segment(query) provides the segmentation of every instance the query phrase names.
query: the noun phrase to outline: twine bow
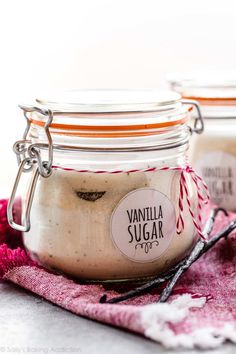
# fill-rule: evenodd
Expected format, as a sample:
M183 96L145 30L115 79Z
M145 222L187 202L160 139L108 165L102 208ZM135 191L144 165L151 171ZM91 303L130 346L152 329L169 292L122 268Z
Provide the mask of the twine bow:
M184 220L183 215L184 207L183 205L184 197L187 203L189 212L192 218L193 223L198 234L201 238L205 240L205 236L202 231L202 213L203 205L208 203L210 197L209 194L208 188L206 184L202 178L196 172L192 167L186 166L181 172L179 186L180 186L179 207L179 213L176 225L177 229L177 233L180 234L184 229ZM190 199L188 185L187 187L186 175L190 176L193 183L196 187L197 199L197 211L195 212ZM205 196L202 196L204 192Z

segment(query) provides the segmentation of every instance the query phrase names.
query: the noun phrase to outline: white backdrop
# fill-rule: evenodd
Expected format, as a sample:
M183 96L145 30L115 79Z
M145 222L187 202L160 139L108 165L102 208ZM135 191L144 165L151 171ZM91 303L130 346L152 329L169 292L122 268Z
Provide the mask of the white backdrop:
M16 163L11 147L14 140L21 137L24 127L24 119L16 104L28 101L38 93L48 89L92 88L101 87L152 88L166 85L164 80L166 73L174 71L236 69L236 0L177 0L46 0L0 0L0 92L1 114L0 145L0 195L7 195L16 170Z

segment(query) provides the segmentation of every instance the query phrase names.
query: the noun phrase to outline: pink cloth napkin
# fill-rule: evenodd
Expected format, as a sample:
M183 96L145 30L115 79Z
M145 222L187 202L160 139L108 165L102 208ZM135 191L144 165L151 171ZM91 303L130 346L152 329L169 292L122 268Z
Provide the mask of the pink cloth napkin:
M3 280L10 281L41 296L47 300L78 315L82 316L138 333L161 343L166 347L173 348L181 347L190 348L196 347L207 348L217 347L226 340L236 343L236 232L232 233L226 240L222 240L190 268L175 287L174 292L167 303L160 304L156 303L160 289L153 290L147 294L120 304L100 304L99 299L105 293L110 297L128 290L128 285L101 285L89 284L83 285L64 276L54 274L36 264L25 252L21 243L21 235L10 228L7 223L6 216L6 200L1 200L0 205L0 275ZM221 229L232 220L236 218L236 214L231 213L227 219L222 213L218 217L213 232ZM21 244L19 248L14 247Z

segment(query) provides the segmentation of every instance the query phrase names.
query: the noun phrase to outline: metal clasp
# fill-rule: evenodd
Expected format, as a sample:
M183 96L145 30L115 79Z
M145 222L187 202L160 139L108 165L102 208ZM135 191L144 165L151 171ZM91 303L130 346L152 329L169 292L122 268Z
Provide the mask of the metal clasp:
M26 232L30 230L30 213L36 186L39 175L45 178L49 177L52 173L53 153L53 144L49 128L53 120L53 112L49 110L44 110L37 107L29 106L19 106L24 111L24 115L27 121L27 125L23 135L23 139L18 141L14 144L13 149L17 157L17 160L19 167L11 195L9 201L8 200L7 213L8 221L12 228L22 232ZM27 115L31 112L37 112L48 117L44 127L48 142L47 146L48 150L48 161L43 161L41 157L40 144L32 144L32 141L27 139L28 134L31 126L31 121ZM35 168L35 169L25 202L25 214L22 218L22 224L15 223L13 219L13 208L16 194L22 174L30 172Z
M182 104L193 105L195 108L197 112L197 118L195 118L194 127L195 128L190 128L192 132L194 132L198 134L202 134L204 130L204 122L200 107L199 103L197 101L188 99L183 99L181 100Z
M48 157L47 161L42 161L40 157L40 151L37 149L33 149L30 144L27 150L29 156L37 159L40 165L39 168L40 173L43 177L47 177L51 175L52 171L53 155L53 145L52 138L50 133L49 128L53 120L53 113L51 110L47 109L42 109L38 107L32 106L25 106L21 105L20 108L24 111L24 115L27 121L27 125L23 136L23 142L28 142L27 137L31 125L31 121L28 116L28 113L37 112L47 117L49 117L48 118L44 126L44 130L47 138L48 144ZM20 148L25 152L25 146ZM19 143L18 141L15 145Z
M39 170L37 167L36 169L33 176L29 189L27 193L26 204L25 215L23 219L22 217L22 224L18 224L14 222L13 217L13 207L17 191L22 173L26 172L26 171L30 172L32 170L33 162L30 158L25 158L20 164L16 178L11 195L9 199L7 209L7 213L8 221L11 227L17 230L22 232L26 232L30 230L30 213L33 199L37 181L39 176Z

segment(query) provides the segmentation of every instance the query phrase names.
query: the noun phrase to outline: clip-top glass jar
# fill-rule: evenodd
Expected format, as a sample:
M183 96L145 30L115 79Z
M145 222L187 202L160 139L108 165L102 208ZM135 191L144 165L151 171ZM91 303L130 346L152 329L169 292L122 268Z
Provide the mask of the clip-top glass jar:
M236 80L232 79L232 75L222 75L216 73L215 75L203 74L199 74L196 76L184 76L174 75L170 76L170 82L173 89L181 94L185 98L195 99L201 104L202 112L205 124L205 130L202 136L195 137L192 141L190 152L190 157L191 161L207 183L212 200L220 206L236 212Z
M196 236L198 206L196 189L200 182L186 161L190 137L193 131L201 133L203 129L201 114L196 120L195 130L188 127L193 105L199 110L198 105L194 102L183 102L179 94L171 92L141 91L110 91L98 90L96 91L75 91L56 98L37 99L35 106L21 106L27 119L27 127L23 139L14 145L19 164L19 170L8 207L8 222L15 228L24 232L24 243L31 256L45 266L86 280L101 281L110 281L136 279L150 277L167 268L184 256L192 246ZM31 175L28 191L23 199L22 225L17 225L12 218L12 209L22 174ZM190 216L189 209L197 216L193 221Z

